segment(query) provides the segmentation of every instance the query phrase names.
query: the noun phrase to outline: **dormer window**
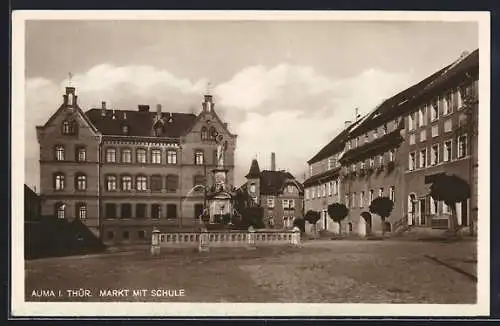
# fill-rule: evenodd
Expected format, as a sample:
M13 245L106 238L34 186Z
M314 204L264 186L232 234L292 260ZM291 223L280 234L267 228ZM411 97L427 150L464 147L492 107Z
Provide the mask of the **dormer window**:
M122 132L124 135L128 135L129 133L129 126L127 125L123 125L122 128Z
M62 134L65 135L75 135L77 132L77 123L73 120L64 120L62 124Z

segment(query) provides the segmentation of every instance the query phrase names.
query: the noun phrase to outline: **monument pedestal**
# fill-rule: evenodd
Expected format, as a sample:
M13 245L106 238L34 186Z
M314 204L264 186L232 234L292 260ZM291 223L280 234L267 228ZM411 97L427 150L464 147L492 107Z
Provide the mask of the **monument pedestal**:
M232 195L226 181L227 173L229 170L222 167L218 167L212 171L214 179L214 185L212 190L209 195L208 202L210 219L209 223L222 224L226 224L230 222L232 217L233 207L232 199Z

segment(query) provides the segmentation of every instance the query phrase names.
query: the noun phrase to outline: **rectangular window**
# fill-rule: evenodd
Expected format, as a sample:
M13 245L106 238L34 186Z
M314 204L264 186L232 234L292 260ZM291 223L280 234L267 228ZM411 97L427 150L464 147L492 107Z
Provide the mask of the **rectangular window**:
M129 231L123 231L123 239L125 240L129 240Z
M434 165L438 164L439 160L439 146L440 145L436 144L431 147L431 160L430 164L433 165Z
M466 156L467 154L467 135L462 135L458 137L457 144L457 158L462 158Z
M375 191L371 190L369 192L369 203L370 205L373 200L374 198L374 192Z
M364 198L365 192L363 191L360 192L359 202L359 206L360 208L364 207Z
M85 162L86 160L86 148L84 147L77 147L76 150L76 160L79 162Z
M434 125L433 127L432 125L432 136L433 138L438 136L439 134L439 130L438 125Z
M282 205L283 209L288 209L289 207L289 200L287 199L283 199L282 201Z
M459 105L459 101L460 93L456 90L458 89L454 89L452 92L452 101L451 108L452 112L454 110L456 111L458 109Z
M162 177L163 176L158 175L155 175L151 176L151 191L153 191L157 192L161 191L163 187L162 182L163 182Z
M204 152L200 150L196 150L198 151L195 151L195 165L203 165L204 163Z
M395 150L390 150L389 153L389 162L394 162L395 156Z
M106 218L116 218L116 204L112 203L106 203L105 206L105 214Z
M410 145L414 145L416 141L415 138L415 134L410 134L409 137L409 143Z
M195 175L193 178L193 187L206 184L205 183L205 177L202 175ZM252 192L254 192L253 190Z
M444 122L444 132L451 132L452 130L452 121L453 120L449 119Z
M415 129L415 114L413 112L408 115L408 128L410 131Z
M130 219L132 216L132 208L130 203L123 203L125 204L121 204L121 218L124 219Z
M275 200L274 197L271 196L267 198L267 204L268 208L274 208L275 204Z
M146 150L144 149L137 149L136 152L136 159L137 163L141 163L144 164L146 163Z
M338 194L338 185L339 185L337 180L336 179L333 183L333 194L336 195Z
M356 137L354 140L354 146L355 148L359 146L359 137Z
M355 207L356 205L355 206L356 200L356 192L353 192L351 195L351 204L352 206L350 207Z
M167 204L167 219L177 219L177 205L175 204Z
M81 220L85 220L87 217L87 207L85 203L81 203L77 205L77 207L76 216Z
M106 162L109 163L115 163L116 161L116 149L112 148L107 148L106 151Z
M439 104L438 99L436 99L432 102L431 107L431 122L436 121L439 117Z
M415 169L416 167L416 155L414 152L409 154L409 170L411 171Z
M139 191L146 191L147 189L147 177L145 176L137 176L136 179L136 190Z
M389 197L394 203L395 201L395 187L393 186L391 186L389 190Z
M87 185L86 181L87 181L86 175L81 174L77 174L76 177L76 190L80 191L84 191L87 189Z
M177 151L173 150L168 150L167 153L167 164L177 164Z
M369 160L369 167L372 168L373 168L375 164L375 160L372 156Z
M422 130L420 132L420 142L422 142L426 141L427 131L426 129Z
M138 204L136 204L136 218L145 218L146 216L146 204L140 203Z
M121 187L122 191L130 191L132 188L132 177L128 175L126 175L121 177Z
M382 188L379 188L378 197L382 197L384 194L384 188L380 187Z
M309 198L309 189L305 189L305 199L308 200Z
M443 106L443 115L446 115L450 113L451 111L452 104L451 101L451 93L447 93L443 98L442 104Z
M132 161L132 151L129 149L122 149L121 154L121 162L124 163L131 163Z
M334 156L330 157L329 156L328 163L328 170L330 170L334 168L336 164L336 161Z
M161 150L159 149L152 149L151 152L151 163L154 164L161 164Z
M450 140L445 142L444 143L443 160L445 162L447 162L451 160L452 158L452 141Z
M166 188L167 192L176 192L178 189L178 176L176 175L167 175L166 180Z
M295 200L291 199L289 201L289 205L290 209L293 209L291 210L295 209Z
M331 196L332 194L332 182L328 182L327 185L328 196Z
M56 146L55 151L55 157L57 161L64 161L65 159L65 154L64 147L62 146Z
M152 219L160 219L162 215L161 206L160 204L152 204L151 207L151 215Z
M345 194L344 197L344 203L348 208L349 206L349 198L348 194Z
M426 108L425 104L424 106L420 108L419 113L419 125L420 127L425 126L427 122Z
M321 198L321 189L319 185L317 188L317 198Z
M427 165L427 149L424 149L420 151L419 162L419 167L421 168L425 168Z
M117 187L117 181L116 176L112 175L108 175L107 177L106 175L106 181L107 191L116 191Z
M143 230L139 230L137 234L138 235L138 239L142 239L141 240L145 239L145 231Z
M316 194L316 187L312 187L311 190L311 199L314 199Z
M326 184L323 184L322 189L323 198L324 197L326 197L327 193L326 187L327 189Z

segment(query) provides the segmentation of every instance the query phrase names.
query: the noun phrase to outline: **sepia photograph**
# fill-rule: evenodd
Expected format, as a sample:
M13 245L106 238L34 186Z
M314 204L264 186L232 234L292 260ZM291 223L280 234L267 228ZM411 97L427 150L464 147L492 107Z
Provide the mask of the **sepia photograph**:
M14 12L12 132L13 136L12 297L15 312L39 315L236 315L471 315L488 314L489 304L489 14L474 12L369 12L276 13L268 12L57 12ZM73 302L75 310L64 307Z

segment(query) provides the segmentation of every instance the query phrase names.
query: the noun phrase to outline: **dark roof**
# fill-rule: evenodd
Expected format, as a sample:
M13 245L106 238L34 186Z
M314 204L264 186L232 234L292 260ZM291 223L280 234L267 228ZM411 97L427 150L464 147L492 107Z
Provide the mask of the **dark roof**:
M325 146L314 156L306 163L311 164L317 162L330 156L343 150L345 145L345 141L346 141L349 135L349 131L354 127L359 124L361 120L358 120L349 126L345 128L336 136Z
M276 195L282 193L287 180L292 180L296 182L299 187L299 190L302 194L303 190L303 186L299 182L295 180L295 177L291 173L284 171L277 171L263 170L260 174L260 195Z
M258 163L259 162L255 159L253 159L251 165L250 169L248 173L245 177L248 179L249 178L258 178L260 175L260 169Z
M129 130L127 136L139 136L143 137L152 136L153 125L156 120L156 112L132 110L114 110L115 119L113 119L113 110L106 110L106 116L101 115L101 109L94 108L85 113L95 127L104 135L125 135L122 131L122 126L127 125ZM193 125L197 117L195 114L187 113L162 113L163 133L159 136L166 137L177 138L185 134ZM171 117L171 123L169 121Z
M355 137L364 133L376 127L385 121L400 115L406 113L406 109L414 107L421 103L415 103L424 101L429 97L434 96L448 87L465 73L470 72L478 71L478 50L474 50L471 54L448 65L419 82L386 100L375 110L371 114L361 125L351 132L350 137Z
M337 168L326 171L312 176L306 180L304 182L303 186L306 187L324 182L334 179L338 176L341 168L337 166Z

